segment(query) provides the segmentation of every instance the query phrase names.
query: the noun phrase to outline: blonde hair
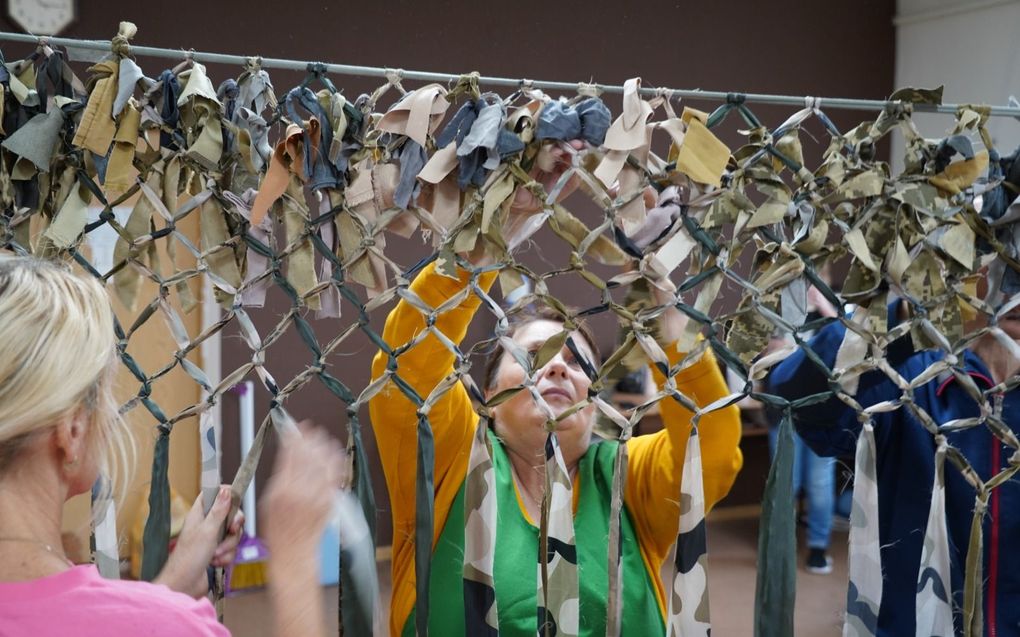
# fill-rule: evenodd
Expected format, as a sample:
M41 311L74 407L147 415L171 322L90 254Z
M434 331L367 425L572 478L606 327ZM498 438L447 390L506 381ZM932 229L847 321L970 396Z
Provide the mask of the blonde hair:
M117 361L113 311L103 285L94 278L74 274L64 265L31 257L11 256L0 253L0 474L23 450L30 437L55 425L64 418L79 411L88 419L88 454L106 479L101 482L119 495L126 485L126 474L131 469L133 454L130 432L121 418L114 392Z

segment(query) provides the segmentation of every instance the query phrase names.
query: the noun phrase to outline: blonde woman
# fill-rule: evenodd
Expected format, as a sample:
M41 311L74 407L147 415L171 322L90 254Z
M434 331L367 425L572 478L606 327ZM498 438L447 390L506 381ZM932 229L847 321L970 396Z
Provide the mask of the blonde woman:
M0 632L4 637L73 635L80 636L228 636L205 596L206 566L230 562L237 544L240 518L233 520L228 537L220 542L220 531L230 508L229 490L224 488L207 516L198 501L186 520L178 545L155 583L102 580L94 566L71 564L61 546L62 510L67 498L89 491L101 472L120 483L131 466L131 444L113 395L116 358L112 311L105 289L95 279L77 276L60 265L28 257L0 256ZM273 549L270 563L271 591L279 634L324 635L316 559L319 536L331 509L343 459L335 442L314 431L285 445L264 499L266 536Z

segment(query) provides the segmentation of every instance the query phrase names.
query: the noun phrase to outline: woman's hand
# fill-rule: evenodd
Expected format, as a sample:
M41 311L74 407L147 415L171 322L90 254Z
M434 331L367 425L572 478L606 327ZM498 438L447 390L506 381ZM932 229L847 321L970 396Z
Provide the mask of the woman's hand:
M277 457L273 474L262 498L262 528L269 548L268 581L275 635L299 635L312 637L325 636L323 598L319 585L319 561L318 548L323 531L334 510L337 492L348 470L347 461L337 440L306 422L299 426L301 433L285 433L282 447Z
M586 143L579 139L564 143L560 142L548 143L541 148L529 176L542 185L546 193L551 191L572 163L573 153L563 145L567 144L575 153L585 149ZM512 216L530 216L544 209L546 204L544 199L537 196L526 188L520 187L516 190L510 210ZM568 181L557 197L557 201L563 200L579 187L579 179L575 178Z
M822 317L833 318L837 317L841 314L818 289L813 285L808 288L807 295L807 300L809 308L814 308Z
M677 299L676 287L667 277L655 282L649 282L653 301L655 305L669 305L659 319L661 340L664 345L674 343L678 341L686 328L689 319L687 315L679 311L675 306Z
M547 142L540 150L529 176L542 187L545 194L552 190L572 164L572 157L574 153L584 150L587 146L586 142L577 139L569 142ZM532 226L535 216L546 208L545 197L523 186L518 186L514 193L506 223L503 229L503 237L508 247L514 247L535 230ZM490 265L491 259L480 241L473 251L462 255L475 266ZM580 180L575 177L567 182L557 195L557 202L563 200L579 187Z
M200 598L208 592L207 566L211 565L222 567L232 562L239 542L244 516L239 510L228 527L226 536L221 538L225 521L231 507L230 486L222 485L208 514L204 514L201 496L197 499L185 519L175 547L154 583L164 584L173 590L187 594L195 598Z
M648 280L652 303L656 306L669 306L659 318L660 338L663 345L672 344L679 340L685 329L688 321L688 316L676 309L675 305L678 299L676 286L667 275L657 280ZM650 209L646 216L644 224L631 233L632 237L643 237L640 247L644 248L676 221L670 218L669 211L663 200L668 197L675 197L675 191L661 195L649 186L642 194L645 207ZM609 190L612 196L618 196L618 186Z
M262 530L272 555L317 549L323 530L333 511L336 493L346 472L347 461L338 441L320 428L314 428L307 422L300 425L301 434L296 433L286 434L275 464L274 472L262 497L263 518Z

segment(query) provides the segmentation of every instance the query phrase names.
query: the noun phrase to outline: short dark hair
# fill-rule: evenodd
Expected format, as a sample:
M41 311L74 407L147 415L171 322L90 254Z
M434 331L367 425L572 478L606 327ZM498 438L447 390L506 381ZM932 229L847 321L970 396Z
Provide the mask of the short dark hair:
M511 317L509 328L506 335L512 338L519 330L528 325L537 321L550 321L562 324L566 321L565 317L553 308L546 306L541 306L537 308L525 311ZM496 372L505 352L505 348L497 340L495 346L486 360L483 378L483 386L485 390L491 389L495 381ZM590 349L595 359L591 363L597 366L601 361L601 355L593 333L588 325L583 321L575 318L576 331L583 337Z

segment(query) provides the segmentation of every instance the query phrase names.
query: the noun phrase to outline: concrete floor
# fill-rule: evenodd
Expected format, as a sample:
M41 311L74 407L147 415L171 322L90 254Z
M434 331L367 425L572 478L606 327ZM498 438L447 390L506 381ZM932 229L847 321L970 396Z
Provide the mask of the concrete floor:
M747 637L753 634L753 616L755 587L758 519L753 511L739 507L735 509L720 509L708 519L710 604L712 612L712 632L714 637ZM800 554L795 619L796 637L836 637L841 634L841 624L847 585L847 537L845 532L833 532L831 552L834 560L834 572L828 576L810 575L803 570L804 550ZM253 592L227 599L225 610L225 623L235 637L270 637L269 611L264 592ZM337 587L328 587L323 590L328 634L337 635ZM389 584L389 562L380 562L384 598L388 600Z
M713 637L747 637L753 634L754 599L756 580L757 541L758 521L756 517L730 517L724 508L721 515L709 518L707 534L709 545L709 584ZM834 561L832 574L826 575L811 575L803 569L807 549L801 548L798 561L797 595L795 609L796 637L837 637L842 634L842 616L844 611L848 579L847 564L847 532L833 532L830 551Z

